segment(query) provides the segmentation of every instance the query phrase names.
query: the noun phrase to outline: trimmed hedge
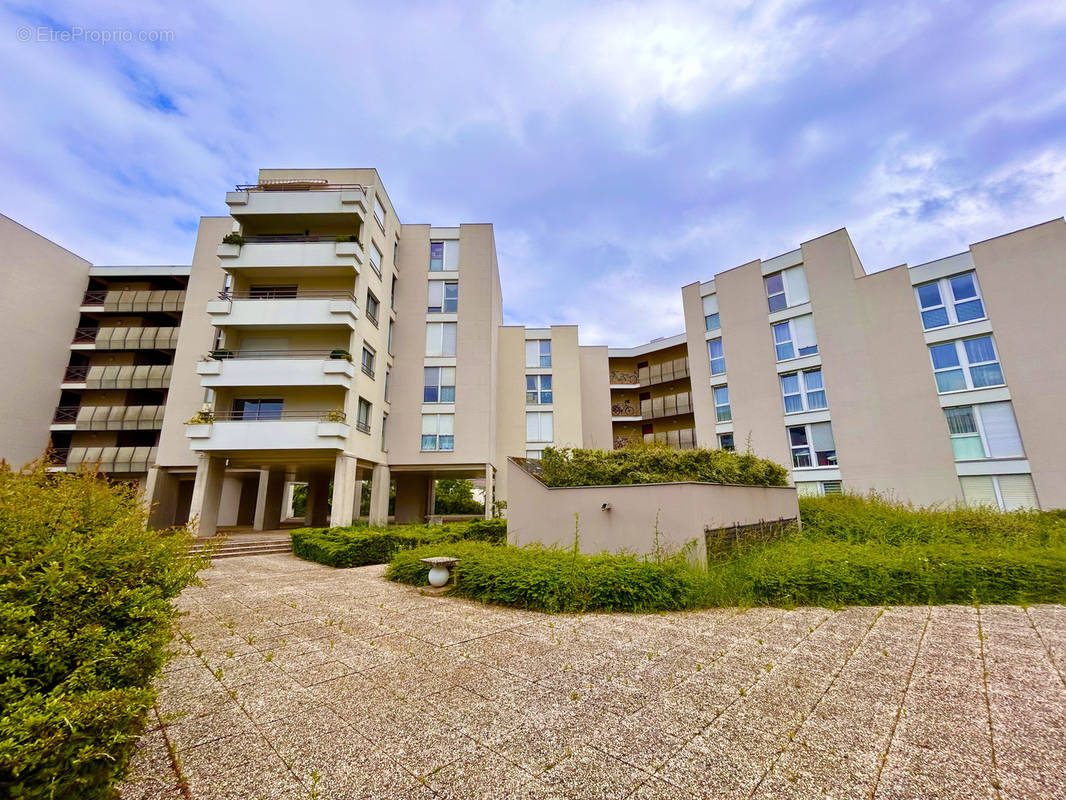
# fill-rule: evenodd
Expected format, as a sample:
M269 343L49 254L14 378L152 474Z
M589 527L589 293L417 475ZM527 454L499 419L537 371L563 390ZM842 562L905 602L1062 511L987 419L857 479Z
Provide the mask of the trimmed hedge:
M307 528L292 530L291 535L294 554L301 558L334 567L355 567L389 562L396 553L432 543L448 543L460 541L481 541L499 545L506 541L506 521L501 519L473 521L436 526L421 525L393 526L385 528L371 528L364 525L340 528Z
M0 779L0 796L15 798L109 798L124 773L155 696L150 683L166 659L174 608L170 601L191 583L203 561L187 557L191 537L184 531L149 531L136 490L87 472L48 474L41 463L22 475L0 462Z
M396 553L386 573L388 579L415 585L426 585L429 568L418 559L439 554L459 558L452 593L478 601L556 613L572 613L590 611L625 612L654 612L695 608L703 605L704 575L679 554L656 561L623 554L580 555L570 551L532 546L519 548L471 542L456 542L442 548L439 544Z
M749 453L739 453L717 449L674 450L664 443L637 443L613 451L567 448L545 448L539 463L539 473L542 480L550 487L597 486L678 482L686 481L763 486L788 486L789 472L776 462L759 458Z

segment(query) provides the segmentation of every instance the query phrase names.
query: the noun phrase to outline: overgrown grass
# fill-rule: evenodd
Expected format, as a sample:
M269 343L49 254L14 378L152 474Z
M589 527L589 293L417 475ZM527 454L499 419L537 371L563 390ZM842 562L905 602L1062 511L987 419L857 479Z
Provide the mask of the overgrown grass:
M301 558L330 566L342 568L388 563L396 553L430 543L449 543L463 541L481 541L499 544L506 540L506 520L474 520L466 522L435 526L423 525L395 525L384 528L373 528L363 525L339 528L304 528L291 531L294 554Z
M0 462L0 796L15 798L111 798L113 785L122 777L155 696L150 682L165 660L174 610L170 600L192 581L202 562L188 557L190 538L185 531L147 531L145 514L136 491L87 472L48 474L42 463L23 475Z

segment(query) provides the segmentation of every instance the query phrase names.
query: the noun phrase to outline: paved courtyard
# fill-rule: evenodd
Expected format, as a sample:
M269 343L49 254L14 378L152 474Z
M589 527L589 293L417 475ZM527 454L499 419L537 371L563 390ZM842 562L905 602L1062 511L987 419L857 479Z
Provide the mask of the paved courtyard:
M556 616L487 607L388 583L379 567L335 571L284 554L223 560L201 575L205 584L182 595L179 652L164 675L156 720L142 741L123 798L663 798L1066 798L1066 607L973 607L719 610L648 616L612 615Z

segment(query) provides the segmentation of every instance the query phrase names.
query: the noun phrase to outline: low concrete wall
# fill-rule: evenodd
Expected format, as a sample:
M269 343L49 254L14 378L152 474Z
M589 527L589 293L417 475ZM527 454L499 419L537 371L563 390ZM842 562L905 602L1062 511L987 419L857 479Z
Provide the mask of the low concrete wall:
M798 502L794 487L769 487L695 483L679 483L561 488L549 488L512 461L508 460L509 493L507 514L509 543L521 545L537 542L547 545L573 546L575 531L575 513L579 514L580 550L585 553L628 551L644 555L654 550L656 518L658 514L659 543L664 549L676 550L693 540L698 544L694 556L701 561L706 560L705 527L716 528L798 517ZM610 504L610 510L602 510L603 503Z

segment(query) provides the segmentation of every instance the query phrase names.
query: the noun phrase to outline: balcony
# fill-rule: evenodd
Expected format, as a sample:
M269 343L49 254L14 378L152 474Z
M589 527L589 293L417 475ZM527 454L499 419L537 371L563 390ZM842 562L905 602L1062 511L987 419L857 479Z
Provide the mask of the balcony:
M294 180L271 181L252 185L238 185L235 191L226 193L226 202L233 217L239 220L251 217L271 215L354 215L364 220L367 211L365 187L355 184L331 184L324 180Z
M57 407L51 428L55 430L90 431L147 430L161 430L165 407L161 405L148 406L63 406Z
M178 326L164 327L156 327L152 326L138 327L115 326L117 327L83 328L76 329L72 344L72 349L96 350L115 350L148 349L171 350L176 348L179 330Z
M83 465L105 472L116 473L145 473L156 461L156 447L111 447L80 447L55 449L51 453L52 464L56 467L64 468L68 471L74 471Z
M358 274L363 260L363 250L359 242L347 240L338 241L335 235L321 236L247 236L240 244L220 243L217 248L217 255L222 261L223 268L229 270L240 270L251 275L269 275L283 270L315 268L316 276L327 275L351 276Z
M90 389L160 389L169 387L173 369L172 365L112 365L108 366L71 366L66 369L63 380L62 388L75 389L81 388Z
M345 350L215 350L208 359L197 363L197 372L201 377L201 385L205 388L232 387L331 386L350 388L354 371L350 354Z
M344 449L350 430L343 413L335 410L284 410L271 414L270 418L244 416L244 412L214 412L208 416L209 421L186 424L185 430L191 449L198 451L235 451Z
M354 331L358 317L358 309L354 295L351 291L335 290L299 290L283 296L272 296L259 292L219 292L218 299L207 302L207 311L213 325L240 327L268 326L274 328L297 327L343 327Z
M182 312L186 295L185 290L104 290L86 292L81 303L82 311L95 311L130 313L163 312Z
M645 420L654 419L692 413L691 392L684 392L671 395L640 400L640 417Z
M675 449L686 450L695 448L696 444L695 429L683 429L681 430L653 433L647 433L643 435L644 442L647 443L655 442L664 443Z
M640 385L637 370L611 370L610 373L609 381L612 386L631 386L635 387Z
M680 358L674 360L638 368L638 381L640 386L646 386L690 377L689 376L688 358Z

